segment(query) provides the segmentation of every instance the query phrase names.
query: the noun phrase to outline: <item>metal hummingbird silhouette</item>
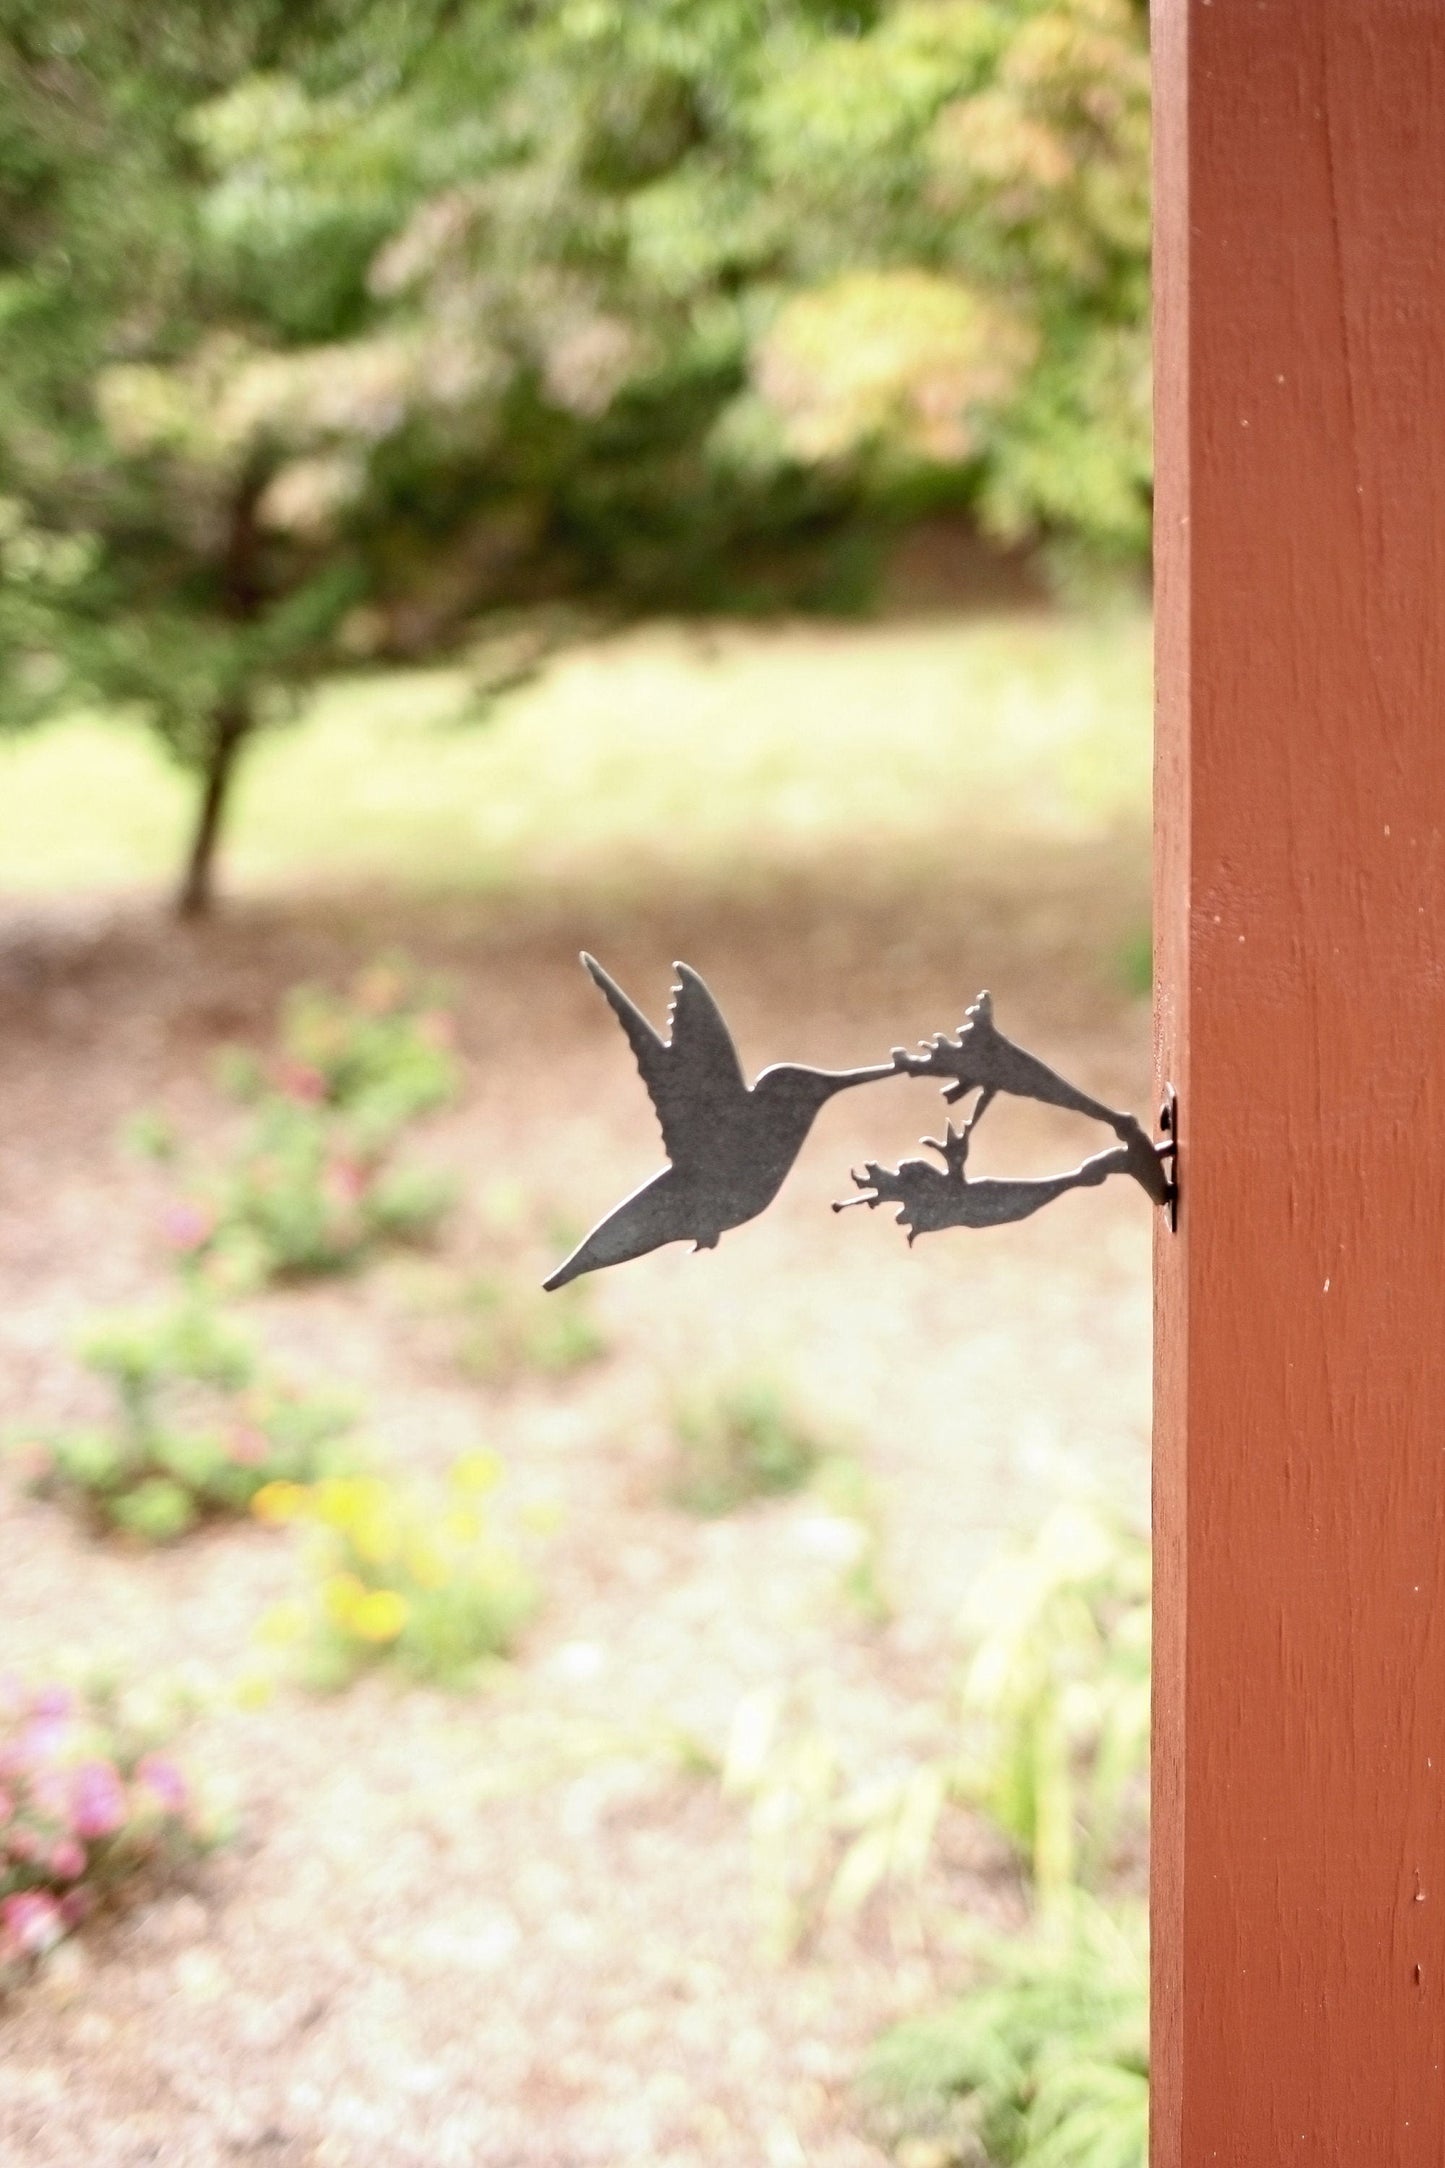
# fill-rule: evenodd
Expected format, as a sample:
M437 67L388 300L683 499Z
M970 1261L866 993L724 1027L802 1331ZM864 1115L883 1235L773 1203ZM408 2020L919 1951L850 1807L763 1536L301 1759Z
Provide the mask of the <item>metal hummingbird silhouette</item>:
M670 1036L665 1040L593 957L584 953L581 960L622 1024L658 1117L670 1164L620 1204L543 1284L551 1291L588 1272L634 1258L671 1242L691 1241L696 1249L713 1248L724 1232L759 1215L775 1198L822 1105L839 1092L893 1076L892 1063L837 1073L784 1063L769 1068L748 1086L723 1016L702 978L686 964L678 963L670 1010Z
M889 1062L841 1072L777 1063L748 1085L722 1013L701 977L686 964L677 963L666 1039L593 958L584 953L581 960L623 1027L659 1121L669 1164L620 1203L543 1283L552 1291L585 1274L684 1240L701 1249L715 1247L723 1233L761 1214L778 1194L823 1104L842 1091L903 1076L943 1077L945 1099L954 1103L975 1090L980 1094L962 1131L949 1124L943 1141L924 1140L945 1164L909 1159L894 1171L870 1163L852 1178L863 1195L833 1206L895 1204L911 1245L918 1234L953 1226L989 1226L1027 1217L1067 1189L1098 1186L1116 1172L1130 1175L1174 1218L1175 1121L1171 1099L1161 1118L1167 1136L1153 1141L1133 1115L1115 1110L1084 1094L996 1029L989 994L979 994L953 1041L940 1034L913 1053L894 1048ZM1087 1115L1112 1127L1120 1142L1067 1174L1029 1181L966 1176L970 1136L999 1092L1033 1099Z

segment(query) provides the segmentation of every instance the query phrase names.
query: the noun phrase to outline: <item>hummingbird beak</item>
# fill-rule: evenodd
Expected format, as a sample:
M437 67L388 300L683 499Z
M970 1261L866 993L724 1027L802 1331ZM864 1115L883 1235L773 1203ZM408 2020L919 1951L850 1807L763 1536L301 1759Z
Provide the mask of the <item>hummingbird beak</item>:
M820 1073L829 1087L824 1097L831 1097L845 1090L877 1081L888 1080L899 1073L891 1062L849 1071Z

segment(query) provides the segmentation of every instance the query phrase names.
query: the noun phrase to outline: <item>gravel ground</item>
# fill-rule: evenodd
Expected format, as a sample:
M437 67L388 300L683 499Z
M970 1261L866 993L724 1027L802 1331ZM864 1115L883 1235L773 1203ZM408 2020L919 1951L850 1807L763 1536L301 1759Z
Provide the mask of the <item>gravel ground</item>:
M653 1123L616 1027L574 962L584 943L658 1016L675 952L705 971L734 1023L745 1060L865 1061L957 1018L987 980L1003 1026L1102 1096L1146 1107L1146 1017L1112 986L1109 960L1137 905L1137 866L1108 854L1054 853L1049 872L1001 863L918 895L865 880L844 900L800 884L763 894L645 904L320 897L239 907L203 934L180 933L137 904L51 906L1 921L0 1380L5 1420L63 1418L84 1405L66 1339L90 1309L165 1291L156 1224L167 1181L116 1144L126 1116L158 1106L198 1145L224 1121L206 1076L210 1049L229 1037L263 1038L285 985L344 973L392 942L454 980L468 1080L463 1104L427 1127L424 1149L463 1174L466 1197L437 1257L386 1261L359 1279L250 1303L250 1320L295 1371L356 1386L391 1457L430 1468L483 1441L505 1455L515 1498L556 1510L541 1562L547 1602L505 1679L460 1699L370 1679L330 1700L284 1690L255 1710L235 1703L258 1615L290 1585L286 1542L258 1528L217 1531L162 1555L90 1543L57 1511L0 1488L0 1660L34 1673L90 1656L187 1676L210 1691L188 1751L237 1802L240 1835L192 1877L70 1945L0 2012L0 2156L7 2168L242 2163L481 2168L859 2168L877 2162L851 2079L881 2025L939 1993L954 1967L958 1917L1016 1918L1020 1891L999 1845L961 1813L948 1817L926 1885L809 1929L785 1959L766 1932L782 1895L747 1804L717 1780L740 1707L780 1699L789 1736L828 1741L847 1785L900 1774L944 1741L956 1614L980 1561L1056 1496L1091 1494L1143 1510L1148 1398L1148 1212L1122 1184L1067 1198L1024 1227L905 1244L885 1214L826 1212L863 1156L887 1158L939 1126L936 1095L914 1082L833 1103L774 1213L698 1259L671 1250L617 1272L595 1292L609 1353L582 1372L480 1386L458 1365L458 1285L478 1267L539 1275L550 1219L587 1223L658 1161ZM866 1618L842 1590L839 1521L812 1493L703 1522L666 1503L670 1402L681 1385L736 1370L785 1374L802 1407L866 1468L878 1512L890 1616ZM989 1117L1009 1166L1042 1173L1095 1147L1086 1127L1012 1108Z

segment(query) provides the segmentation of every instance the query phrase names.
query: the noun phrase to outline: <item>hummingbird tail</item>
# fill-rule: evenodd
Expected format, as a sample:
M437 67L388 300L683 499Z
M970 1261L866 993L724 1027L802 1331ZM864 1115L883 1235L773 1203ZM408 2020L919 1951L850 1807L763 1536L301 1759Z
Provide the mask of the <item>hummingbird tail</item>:
M543 1283L544 1291L555 1291L587 1273L638 1257L669 1242L688 1238L695 1232L688 1224L676 1225L674 1194L671 1170L666 1170L628 1198L586 1236L576 1249Z

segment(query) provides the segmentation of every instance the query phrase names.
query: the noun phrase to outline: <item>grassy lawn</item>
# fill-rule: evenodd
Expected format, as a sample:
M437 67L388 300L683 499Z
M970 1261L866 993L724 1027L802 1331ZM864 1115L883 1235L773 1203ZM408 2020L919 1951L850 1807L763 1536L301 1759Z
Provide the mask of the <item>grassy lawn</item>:
M240 780L223 876L233 890L374 879L420 888L521 888L566 876L621 887L644 875L734 878L809 863L845 844L886 863L916 855L922 869L979 841L1084 836L1144 818L1149 792L1148 624L1140 612L1094 620L1038 613L854 627L652 627L567 656L481 723L469 719L465 675L449 668L339 681L322 690L300 723L262 742ZM192 795L139 731L83 717L0 748L0 892L131 887L171 879L178 863Z

